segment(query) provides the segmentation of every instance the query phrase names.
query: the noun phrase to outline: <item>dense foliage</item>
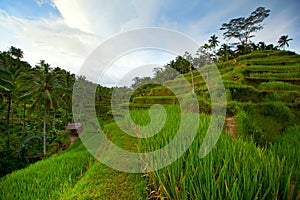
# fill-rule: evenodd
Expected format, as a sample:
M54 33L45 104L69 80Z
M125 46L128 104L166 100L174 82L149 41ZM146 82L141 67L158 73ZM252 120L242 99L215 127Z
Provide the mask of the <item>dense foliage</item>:
M30 66L27 62L21 60L23 53L19 48L11 47L8 51L0 52L0 137L0 152L1 156L0 169L0 175L2 176L12 171L23 167L44 157L61 151L69 146L68 133L66 131L66 125L72 121L72 91L74 83L76 79L75 75L59 67L53 68L42 59L35 67ZM106 87L98 86L96 93L96 108L102 111L101 119L105 119L107 112L111 109L106 106L110 103L111 89Z

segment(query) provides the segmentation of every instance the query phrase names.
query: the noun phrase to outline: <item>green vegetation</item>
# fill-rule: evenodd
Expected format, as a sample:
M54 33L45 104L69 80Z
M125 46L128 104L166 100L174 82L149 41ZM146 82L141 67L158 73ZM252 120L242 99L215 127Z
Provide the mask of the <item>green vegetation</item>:
M205 132L206 126L200 128L199 136L184 156L166 168L149 174L153 198L182 199L221 199L275 199L279 198L284 199L292 198L291 194L299 197L299 164L297 159L299 142L298 134L300 121L299 114L300 84L299 80L300 57L290 51L255 51L230 61L217 63L218 67L221 66L221 72L224 82L228 102L227 111L228 117L233 117L235 125L234 139L228 134L222 135L213 151L205 158L201 160L198 155L203 136L201 132ZM145 96L134 99L131 107L136 119L144 120L146 112L140 111L135 111L135 103L142 102L148 102L146 109L151 106L149 99L152 99L151 103L168 104L164 99L174 97L170 91L180 87L186 78L191 84L192 80L191 72L164 83L164 87L155 87ZM194 75L195 90L199 103L200 112L209 114L211 109L208 88L199 72L205 73L207 65L193 71ZM144 141L148 151L161 148L170 141L176 133L175 124L171 127L167 125L160 135ZM201 114L202 120L207 121L201 125L207 125L209 117ZM169 93L165 88L169 88Z
M209 115L200 114L199 132L192 145L186 153L176 161L167 167L160 170L148 173L149 180L152 198L183 199L253 199L257 198L262 199L275 199L279 197L287 199L293 182L291 179L291 174L299 170L299 165L295 165L295 168L291 168L286 162L292 161L292 158L286 159L282 156L280 160L272 150L257 148L255 144L250 140L245 140L241 137L233 140L229 134L223 134L219 140L217 145L209 155L203 159L199 158L200 145L207 131L210 119ZM180 114L175 107L168 107L167 112L170 117L161 131L156 136L146 140L141 140L141 145L146 153L147 152L162 148L176 135L180 120ZM131 114L137 124L148 125L148 110L132 110ZM290 146L296 151L296 147L291 146L287 143L285 143L287 150ZM277 145L276 148L283 148Z
M67 150L58 155L49 158L31 165L27 168L14 172L0 179L0 199L88 199L127 199L131 198L136 199L146 199L146 183L141 174L128 174L117 171L106 166L94 160L92 156L79 141L78 141ZM127 138L120 140L123 134L114 123L106 126L108 130L115 134L109 136L113 142L122 147L129 146L132 141Z
M72 121L72 93L73 85L76 79L86 79L83 77L77 77L69 72L58 67L53 68L42 59L35 67L31 67L27 62L20 60L23 56L23 51L12 46L8 51L0 52L0 151L1 158L0 165L0 177L13 171L27 166L43 158L62 151L70 145L69 136L70 132L66 130L66 125ZM111 88L97 86L96 97L95 101L97 110L105 111L99 116L102 120L109 118L106 114L110 109Z
M280 36L277 46L260 42L256 44L250 41L254 32L263 29L262 22L269 14L269 10L259 6L248 18L240 17L222 25L221 30L225 31L224 38L237 38L240 42L236 44L222 44L218 50L219 41L217 35L212 35L209 39L194 55L188 52L175 58L163 67L154 69L154 77L135 77L131 88L125 87L106 88L97 84L95 98L95 107L84 105L87 110L95 110L101 127L108 138L119 147L127 151L145 153L160 149L171 142L175 137L180 126L184 127L185 134L190 134L196 127L191 125L190 116L197 116L200 120L196 136L188 150L180 157L165 168L142 174L128 174L110 168L96 161L79 140L72 145L69 140L70 131L65 129L68 123L73 122L72 109L72 92L74 83L77 79L87 85L94 84L82 77L78 77L58 67L52 69L49 64L42 60L37 66L33 67L21 60L23 56L22 50L14 47L0 54L0 199L227 199L300 199L300 153L299 148L300 138L300 55L293 52L278 49L288 47L291 40L287 35ZM212 108L210 90L215 87L214 78L217 73L212 70L214 62L219 70L226 90L227 108L227 123L216 145L205 158L199 158L199 152L210 123ZM159 112L153 112L150 117L148 111L154 104L162 104L167 114L166 122L160 131L154 126L142 130L156 135L148 138L135 138L123 132L114 120L124 120L125 124L132 126L128 122L129 117L138 125L145 126L156 120L163 121ZM179 105L186 92L197 97L200 114L185 106L181 111ZM130 116L122 112L129 107ZM83 98L86 94L85 88L81 88ZM174 152L169 155L177 155L178 148ZM112 109L117 112L114 119ZM187 123L181 124L183 118ZM138 136L142 133L135 130Z
M36 163L31 165L27 168L17 171L0 179L0 199L56 199L62 191L67 190L75 184L77 180L81 178L93 161L93 157L89 153L79 142L74 146L61 154Z

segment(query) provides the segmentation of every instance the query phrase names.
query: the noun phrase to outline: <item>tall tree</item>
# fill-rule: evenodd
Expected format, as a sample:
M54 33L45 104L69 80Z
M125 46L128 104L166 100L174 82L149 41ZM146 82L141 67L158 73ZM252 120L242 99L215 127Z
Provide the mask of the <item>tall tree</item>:
M284 47L283 48L285 51L285 46L289 47L289 43L287 43L293 39L291 38L289 38L288 35L282 35L279 39L278 43L280 48Z
M32 109L41 106L43 106L44 111L43 122L43 151L44 157L47 153L46 149L47 139L47 114L49 111L52 106L53 108L53 102L58 100L56 99L61 99L60 93L58 92L61 86L58 82L60 80L58 74L56 73L51 69L49 64L45 63L45 61L41 60L39 64L36 67L36 69L32 70L31 75L33 79L32 85L31 94L34 100L34 101L32 105Z
M213 35L212 35L208 41L211 47L214 49L217 47L220 42L218 39L218 38L215 34Z
M250 40L250 38L254 37L253 33L263 29L263 25L261 24L265 18L269 17L270 10L266 9L263 7L259 7L254 11L252 12L250 16L246 18L244 17L235 18L230 20L229 23L223 23L220 29L225 31L223 34L224 38L227 39L235 38L239 40L242 46L246 46Z
M232 51L230 46L226 44L222 44L220 48L217 53L217 54L219 57L221 59L225 61L229 60L230 57L233 56L234 52Z
M179 72L180 74L184 74L189 72L190 70L190 62L183 57L181 56L177 56L174 62L174 60L173 60L168 64L167 65L172 68Z
M60 96L63 98L63 102L62 102L65 106L65 125L67 125L69 118L69 113L71 113L72 107L71 108L72 102L72 90L74 85L75 79L75 75L65 70L60 70L58 71L59 75L59 78L61 86L60 90L62 95Z
M19 84L23 72L29 69L28 64L12 57L9 53L5 52L2 52L0 56L2 61L1 63L0 72L0 90L2 90L2 92L6 94L7 104L7 123L8 139L7 144L9 148L10 142L10 134L11 136L10 129L11 123L10 118L14 118L13 117L14 108L12 102L16 101L18 98L18 94L21 89L22 85L23 84Z

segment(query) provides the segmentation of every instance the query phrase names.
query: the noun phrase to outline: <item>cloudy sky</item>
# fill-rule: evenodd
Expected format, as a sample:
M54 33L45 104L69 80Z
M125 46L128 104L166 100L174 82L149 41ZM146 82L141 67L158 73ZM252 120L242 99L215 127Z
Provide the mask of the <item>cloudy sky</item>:
M178 31L191 38L201 45L205 43L211 35L216 34L223 43L222 33L219 29L222 23L227 22L231 19L242 16L246 17L259 6L263 6L271 10L270 16L264 21L264 29L256 33L255 42L263 41L276 44L281 35L288 34L291 39L289 50L300 52L300 17L299 12L300 0L232 0L228 1L220 0L193 0L187 1L169 0L47 0L0 0L0 51L6 51L11 45L20 48L24 51L24 60L34 65L43 59L54 67L58 66L77 74L80 68L91 52L103 42L116 35L125 31L146 27L159 27ZM125 59L116 61L117 65L121 65L125 68L134 65L155 64L148 61L155 59L151 53L148 57L144 55L130 55ZM170 60L172 56L163 55L157 58L157 63L164 64Z

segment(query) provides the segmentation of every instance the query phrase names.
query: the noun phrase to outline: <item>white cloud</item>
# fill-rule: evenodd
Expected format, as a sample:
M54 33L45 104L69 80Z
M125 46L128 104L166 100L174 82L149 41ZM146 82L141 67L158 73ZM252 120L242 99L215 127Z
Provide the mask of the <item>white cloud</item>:
M53 8L54 6L54 5L52 1L53 0L34 0L38 5L39 6L43 6L44 4L48 4L52 6Z
M132 83L132 79L136 77L143 77L147 76L152 77L153 75L153 69L156 67L162 67L177 56L166 51L146 49L148 50L139 50L126 54L122 56L116 60L109 66L108 66L103 75L99 81L99 84L103 85L104 84L111 86L115 86L119 84L124 85L130 86Z
M55 5L60 12L63 18L67 25L71 27L77 28L85 32L89 32L104 37L109 37L116 34L125 29L136 28L137 26L146 25L153 19L157 7L156 3L157 1L143 1L131 0L133 1L115 0L108 1L102 0L54 0Z
M0 24L13 35L5 37L12 41L19 41L14 44L8 44L10 45L14 45L20 48L24 51L25 55L24 59L31 63L32 65L36 64L39 60L44 59L53 66L58 66L66 68L73 72L78 72L79 67L90 52L94 48L100 43L100 39L94 35L85 33L77 29L72 29L65 24L62 19L56 17L51 19L30 20L13 17L8 15L3 11L0 12ZM5 49L8 47L1 47Z
M143 26L149 26L154 24L152 21L157 11L157 1L142 2L137 0L128 1L118 0L107 1L101 0L34 0L38 5L49 4L57 8L62 16L51 16L46 19L31 19L19 18L9 15L4 11L0 10L0 25L7 33L0 33L1 38L5 38L5 42L0 43L0 48L5 50L12 45L22 49L25 54L24 60L28 61L30 64L35 65L39 60L44 59L53 66L59 66L75 73L79 72L79 68L87 57L101 42L122 31Z
M149 1L135 0L112 0L110 1L102 0L34 0L40 6L47 4L51 5L57 9L61 16L50 15L47 19L36 18L32 19L19 18L9 15L4 11L0 10L0 26L1 30L0 35L2 39L0 42L0 49L5 50L12 45L22 49L25 54L24 60L28 61L33 65L40 61L39 60L44 59L53 66L59 66L76 73L89 54L99 45L107 39L121 32L142 27L159 27L175 29L188 35L200 44L206 43L210 36L214 34L218 35L221 42L223 42L222 33L219 29L222 23L236 17L249 15L257 6L253 1L245 1L235 0L229 4L227 1L212 1L207 3L209 8L213 8L211 11L201 10L201 6L207 4L194 1L194 4L189 5L183 2L178 2L153 0ZM297 25L299 17L289 10L283 10L277 13L273 13L271 8L271 15L265 21L266 24L264 29L256 34L255 41L263 41L276 44L279 37L284 34L288 34L293 38L299 35L299 29ZM146 64L141 56L123 58L128 61L122 61L119 65L125 66L121 69L129 68L130 65ZM290 42L292 48L300 53L299 44L296 38ZM203 13L189 13L189 9L195 10L191 6L196 4ZM176 12L180 12L181 8L186 10L180 13L185 13L189 15L179 19ZM159 63L161 59L157 58ZM114 76L119 73L113 73ZM136 63L132 63L134 59ZM118 68L115 66L117 72Z

